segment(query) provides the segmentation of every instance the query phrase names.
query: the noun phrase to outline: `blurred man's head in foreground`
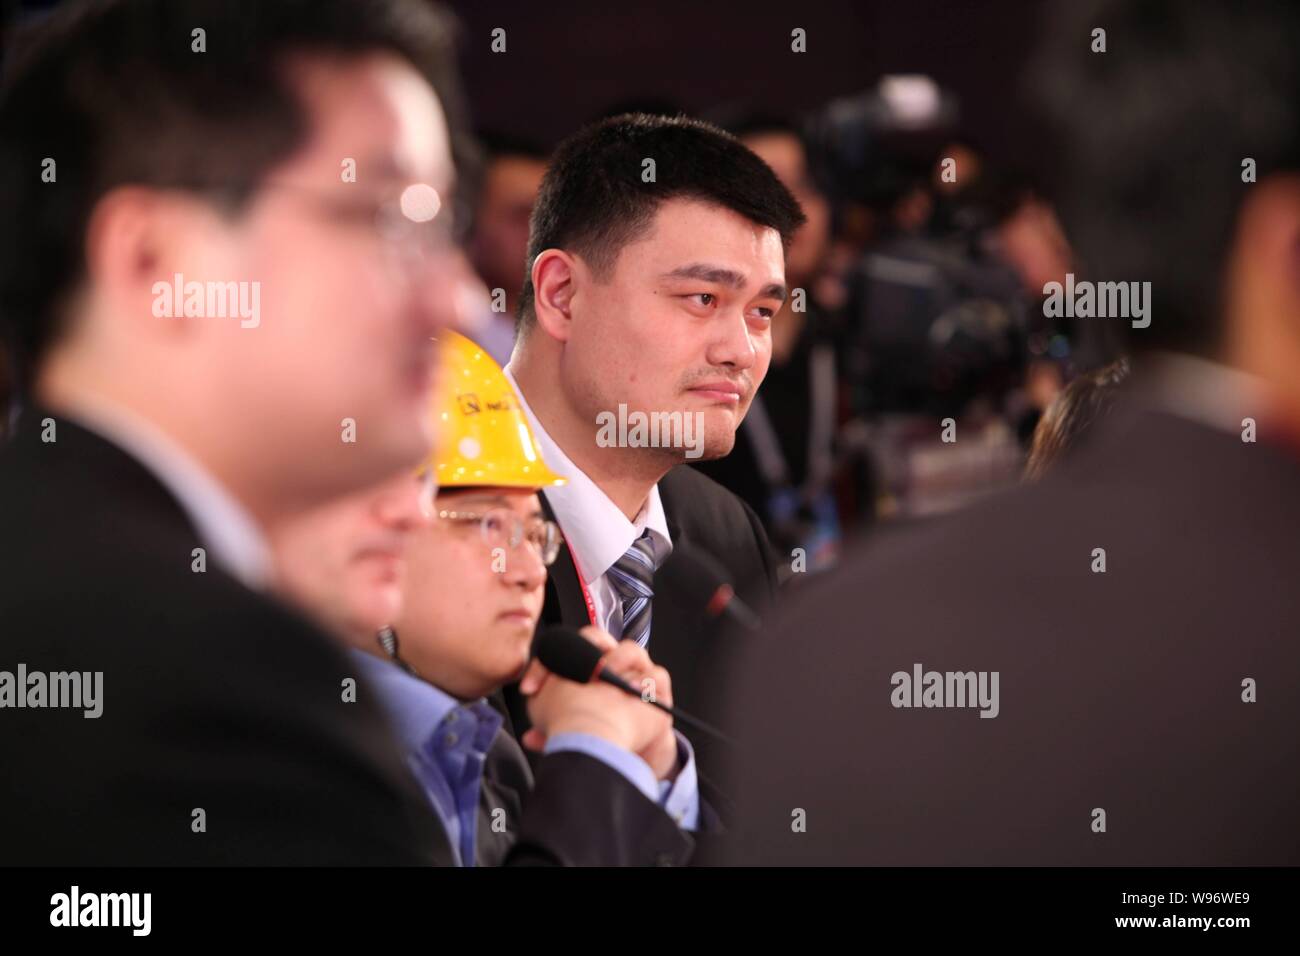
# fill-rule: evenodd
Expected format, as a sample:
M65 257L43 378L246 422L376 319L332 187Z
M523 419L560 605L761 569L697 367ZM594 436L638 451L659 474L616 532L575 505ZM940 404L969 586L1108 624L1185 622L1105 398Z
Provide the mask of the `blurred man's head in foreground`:
M430 438L425 419L433 362L429 339L447 320L454 300L444 268L453 168L441 95L452 85L446 34L441 18L422 0L108 0L66 4L16 47L0 111L0 307L23 359L25 391L58 410L99 402L145 417L181 443L263 520L373 484L425 454Z
M485 156L468 248L471 260L488 289L504 289L508 313L516 311L525 275L530 216L546 169L547 155L543 148L526 140L488 133L480 137L484 146Z

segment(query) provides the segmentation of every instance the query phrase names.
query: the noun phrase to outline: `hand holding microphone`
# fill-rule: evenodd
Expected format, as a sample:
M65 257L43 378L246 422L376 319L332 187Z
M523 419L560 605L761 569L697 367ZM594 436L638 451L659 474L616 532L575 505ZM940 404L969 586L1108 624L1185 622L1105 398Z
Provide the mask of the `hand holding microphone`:
M593 627L586 627L580 632L571 628L556 626L544 630L535 637L533 648L534 659L520 686L526 697L556 677L563 683L573 683L595 689L610 690L620 694L622 706L630 704L643 710L657 709L686 725L728 745L733 741L714 727L672 705L670 677L665 669L653 665L645 651L629 641L617 642L608 634ZM639 671L619 672L619 666L623 661ZM534 746L525 733L524 742ZM630 646L641 653L623 649Z
M543 630L534 643L534 658L520 684L534 726L522 736L525 746L541 750L548 738L563 733L583 733L602 738L643 758L659 779L669 779L677 768L677 743L670 711L646 705L642 698L650 696L671 703L671 678L666 670L654 664L645 649L630 641L620 642L596 627L587 627L580 631L559 627ZM594 681L598 671L607 676Z

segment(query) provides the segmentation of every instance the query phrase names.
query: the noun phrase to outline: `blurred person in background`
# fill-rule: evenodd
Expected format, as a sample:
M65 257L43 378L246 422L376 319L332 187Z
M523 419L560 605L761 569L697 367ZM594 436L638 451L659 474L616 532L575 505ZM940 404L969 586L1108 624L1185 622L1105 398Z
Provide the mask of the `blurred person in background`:
M776 551L785 557L802 548L807 571L828 567L836 553L840 536L840 516L834 488L840 407L833 316L822 303L821 277L830 237L830 206L812 175L803 138L795 125L783 119L754 114L727 124L728 130L772 168L797 201L807 221L795 232L786 255L786 284L792 292L771 321L772 358L762 389L755 395L730 454L695 466L744 500L761 518Z
M698 793L690 744L672 730L670 717L600 682L579 686L533 666L523 684L533 725L524 741L545 752L535 774L490 697L524 673L544 597L546 569L559 550L559 530L542 516L537 490L564 482L540 461L528 426L499 367L478 345L444 331L441 384L431 410L440 427L439 451L416 477L407 472L384 486L327 506L280 529L274 538L282 588L349 642L362 694L374 694L388 713L411 770L443 828L432 850L442 865L558 864L581 865L685 863L693 842L684 832L698 819ZM589 627L586 636L608 651L604 664L636 685L653 678L658 698L671 703L671 678L639 647Z
M952 510L1015 480L1023 465L1023 452L1010 425L1025 358L1026 300L1011 267L996 254L987 194L991 171L978 148L960 132L956 97L926 76L885 76L875 88L828 103L806 121L810 160L832 199L837 239L827 266L843 287L839 371L845 407L839 442L843 460L864 462L846 489L856 501L845 501L845 532L862 532L877 515L912 517Z
M731 721L747 731L733 787L743 795L732 862L778 864L969 865L1296 865L1300 852L1294 794L1300 790L1300 654L1293 636L1300 603L1292 584L1300 569L1293 531L1300 521L1300 127L1300 9L1288 1L1252 4L1249 16L1229 0L1129 3L1060 4L1029 82L1061 139L1060 210L1089 282L1150 282L1147 316L1096 318L1122 328L1131 353L1132 379L1083 445L1035 482L910 532L878 540L793 598L735 668ZM1088 36L1096 24L1106 24L1109 52L1092 53ZM847 745L824 733L827 727L852 729Z
M16 348L22 410L15 437L0 455L0 610L5 658L38 672L102 675L102 714L32 706L4 713L0 733L7 769L0 787L0 824L7 862L17 864L408 864L428 861L434 826L373 701L339 698L350 662L326 634L266 594L273 573L266 533L274 524L417 463L430 447L427 407L435 364L429 337L450 321L449 242L437 213L454 180L445 107L456 99L443 20L419 0L139 0L64 4L15 49L0 104L0 313Z
M335 636L352 645L372 646L380 629L396 620L401 611L407 547L413 534L430 524L431 489L424 474L418 478L409 469L384 483L332 501L275 525L268 536L276 563L275 589Z
M516 319L526 268L530 216L546 169L547 154L540 146L521 139L486 132L479 137L485 153L477 202L466 250L490 296L496 297L476 317L475 324L464 331L502 365L508 363L514 344Z

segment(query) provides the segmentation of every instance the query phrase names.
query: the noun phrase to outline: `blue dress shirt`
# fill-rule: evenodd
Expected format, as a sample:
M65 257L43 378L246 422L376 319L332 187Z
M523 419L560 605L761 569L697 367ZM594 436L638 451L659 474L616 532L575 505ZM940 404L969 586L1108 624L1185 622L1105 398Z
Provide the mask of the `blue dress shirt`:
M504 720L484 698L465 703L392 663L362 650L352 650L364 683L375 691L396 732L408 764L443 825L460 866L474 866L479 797L486 756ZM637 755L594 735L567 732L548 739L544 752L575 751L585 753L616 770L654 802L663 807L683 829L692 830L698 826L699 806L698 785L693 750L684 736L677 732L679 771L674 782L659 782L650 766Z

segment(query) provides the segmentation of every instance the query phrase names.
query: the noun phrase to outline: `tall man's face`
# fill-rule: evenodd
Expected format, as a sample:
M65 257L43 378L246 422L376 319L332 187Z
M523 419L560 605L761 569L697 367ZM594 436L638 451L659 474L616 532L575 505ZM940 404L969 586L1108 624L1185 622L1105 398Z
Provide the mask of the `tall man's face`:
M702 457L706 459L728 455L735 441L735 433L767 371L771 355L770 323L786 295L782 240L776 229L760 226L729 209L689 199L670 199L660 205L649 232L622 248L607 275L597 276L575 255L571 315L561 366L561 382L571 405L595 427L600 412L616 414L621 403L630 411L701 414L704 430ZM683 449L644 449L644 453L682 460Z
M448 265L451 244L436 238L451 209L444 200L439 215L421 224L452 186L453 172L444 117L432 88L412 67L392 55L376 54L349 61L302 59L288 71L310 121L307 139L296 153L269 173L243 215L230 220L215 219L190 252L187 279L245 278L261 282L260 323L251 329L207 319L208 363L220 367L221 405L229 414L260 425L243 436L249 455L292 465L295 476L311 475L315 500L369 485L403 466L413 466L429 447L428 399L434 367L430 336L453 320L456 278Z

